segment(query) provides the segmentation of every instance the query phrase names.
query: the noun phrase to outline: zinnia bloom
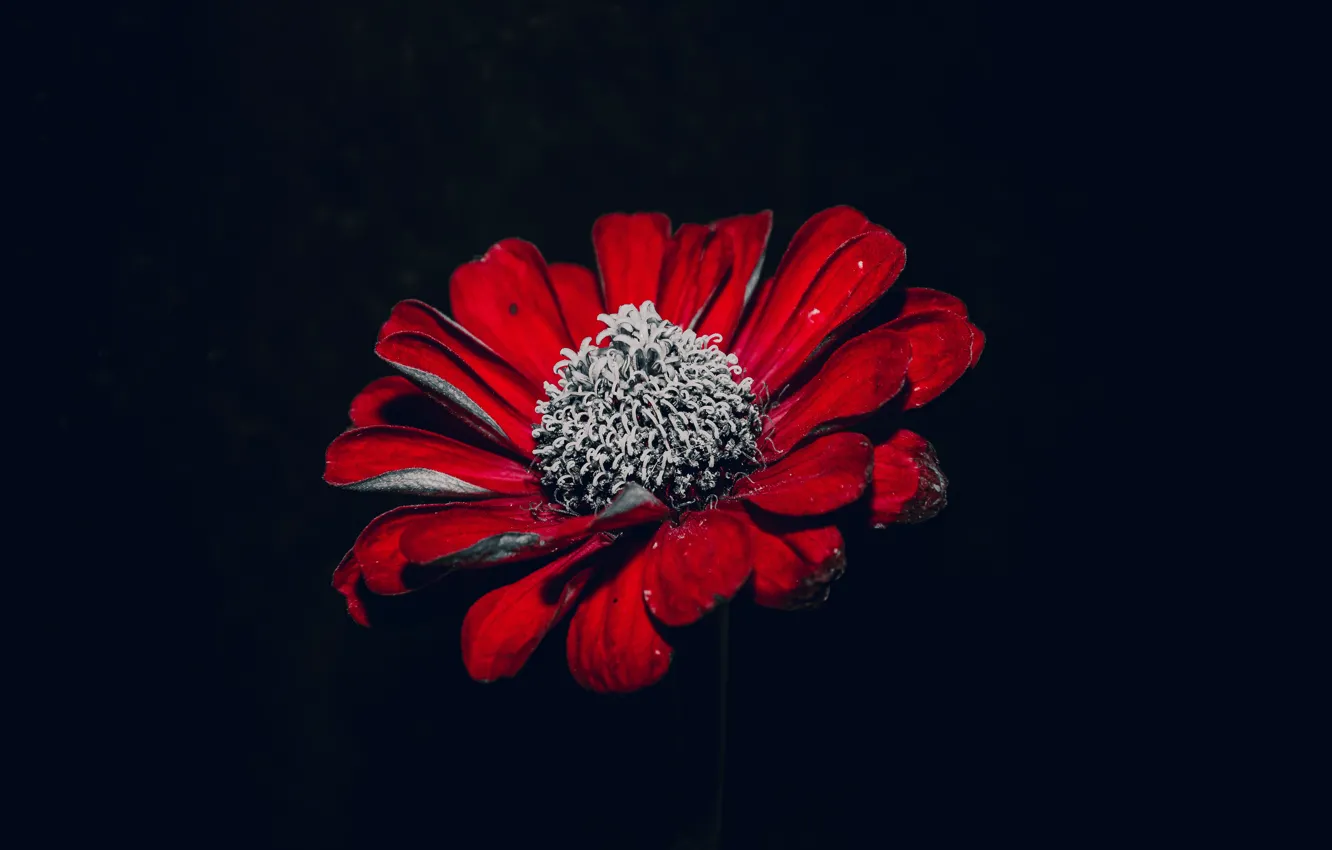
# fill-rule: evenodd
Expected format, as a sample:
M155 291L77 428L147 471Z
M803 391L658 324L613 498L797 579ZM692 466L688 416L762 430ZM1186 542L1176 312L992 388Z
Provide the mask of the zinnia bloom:
M508 238L451 275L451 317L416 300L399 303L380 332L375 353L402 374L371 382L351 403L351 426L327 450L326 481L349 490L392 491L435 501L396 508L370 521L333 575L354 619L368 626L363 594L405 594L454 571L525 560L535 566L526 576L479 599L464 619L461 650L470 675L483 682L516 674L546 634L569 614L568 665L579 684L598 692L629 692L660 680L673 655L662 628L690 625L747 585L760 605L789 609L820 603L845 565L844 543L834 519L863 498L874 525L925 520L943 508L946 483L930 443L903 429L878 446L851 428L884 407L914 409L935 398L978 361L985 340L958 298L930 289L907 289L895 319L865 331L857 320L892 286L905 264L905 248L892 234L850 207L836 207L815 215L799 229L770 280L758 281L772 221L770 211L672 229L661 213L605 215L591 229L599 275L577 264L548 263L530 243Z

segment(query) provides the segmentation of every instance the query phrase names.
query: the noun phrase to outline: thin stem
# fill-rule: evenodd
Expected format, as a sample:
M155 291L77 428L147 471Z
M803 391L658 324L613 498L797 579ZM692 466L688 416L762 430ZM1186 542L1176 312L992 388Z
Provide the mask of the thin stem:
M717 612L719 636L718 643L718 668L719 672L718 691L718 701L716 783L712 831L712 843L715 848L721 848L722 836L726 750L727 738L727 706L729 663L729 615L730 603L721 605Z

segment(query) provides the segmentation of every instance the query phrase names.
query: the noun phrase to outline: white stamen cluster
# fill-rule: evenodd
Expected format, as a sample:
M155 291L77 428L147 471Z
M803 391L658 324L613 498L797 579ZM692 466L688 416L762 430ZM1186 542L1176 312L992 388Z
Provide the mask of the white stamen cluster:
M559 384L545 383L548 400L537 403L540 424L533 429L537 464L556 501L579 513L600 510L630 481L641 484L678 510L724 494L736 478L753 470L759 462L760 413L751 389L752 378L743 378L736 356L719 350L720 334L700 336L660 318L650 300L639 306L624 304L616 313L597 316L608 327L595 337L598 345L609 336L611 343L603 348L584 338L577 352L566 348L555 368Z

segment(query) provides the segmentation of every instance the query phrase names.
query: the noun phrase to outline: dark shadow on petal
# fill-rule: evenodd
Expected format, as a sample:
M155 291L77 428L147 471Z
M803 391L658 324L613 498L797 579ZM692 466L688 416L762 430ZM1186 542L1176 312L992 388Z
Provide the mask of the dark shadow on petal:
M648 543L658 528L658 524L648 524L643 526L633 527L619 534L614 543L596 552L574 566L573 573L585 567L594 567L594 573L583 589L582 595L586 596L598 587L607 582L628 564L637 551ZM558 593L562 583L557 581L548 582L542 593ZM657 623L659 629L665 628Z
M390 424L421 428L455 439L461 442L505 456L528 459L507 445L502 445L486 438L446 407L426 395L415 395L393 399L382 406L381 413Z
M373 628L390 630L409 629L427 625L441 618L457 618L459 624L471 605L490 591L514 582L547 565L565 552L561 551L536 559L485 568L455 570L419 588L403 594L388 596L378 595L361 586L363 604ZM596 556L615 547L607 547L589 558L575 564L570 576L580 568L591 563ZM564 584L559 583L552 591L557 597Z
M584 569L592 569L593 573L579 596L584 595L611 576L615 574L615 570L627 562L629 553L628 546L634 545L630 540L617 540L612 543L569 565L563 570L549 577L541 587L542 599L549 604L555 603L563 592L568 581ZM559 555L543 560L542 567L554 560ZM625 534L642 533L643 529L634 529Z

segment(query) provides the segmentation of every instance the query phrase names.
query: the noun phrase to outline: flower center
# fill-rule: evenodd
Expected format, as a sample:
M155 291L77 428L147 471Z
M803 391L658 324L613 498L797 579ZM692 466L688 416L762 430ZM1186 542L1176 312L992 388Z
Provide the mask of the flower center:
M672 507L680 510L726 494L735 479L753 470L759 463L760 412L751 391L752 378L743 378L736 356L719 350L720 334L699 336L659 317L651 300L640 305L624 304L616 313L597 316L608 327L595 337L598 344L609 336L611 344L600 348L585 337L577 352L566 348L555 368L559 384L545 383L548 399L536 404L540 422L533 430L537 463L557 502L579 512L600 510L629 482L636 482L655 493Z

